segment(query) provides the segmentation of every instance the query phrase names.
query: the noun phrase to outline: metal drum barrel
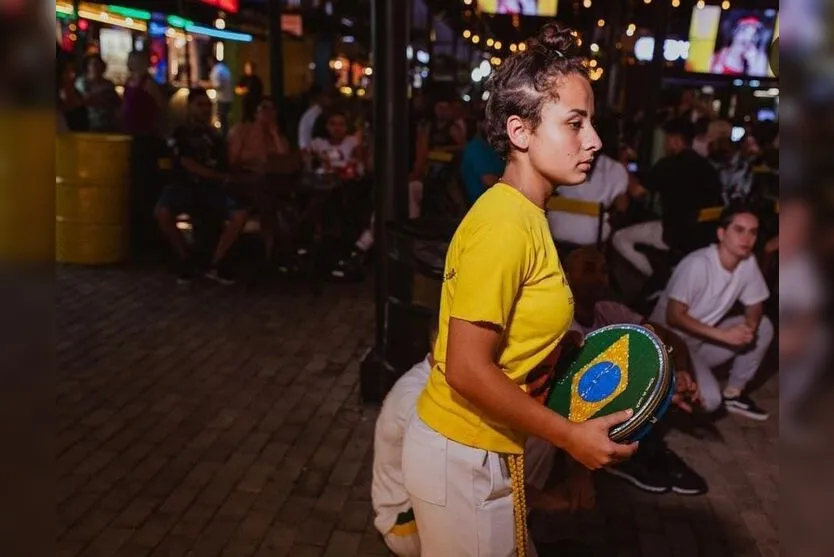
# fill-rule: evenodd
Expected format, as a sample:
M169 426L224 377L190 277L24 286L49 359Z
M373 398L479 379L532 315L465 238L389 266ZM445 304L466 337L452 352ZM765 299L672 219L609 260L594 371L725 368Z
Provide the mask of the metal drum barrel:
M129 224L128 220L131 140L130 136L102 134L60 134L56 139L56 258L57 262L90 265L101 265L122 262L129 256Z

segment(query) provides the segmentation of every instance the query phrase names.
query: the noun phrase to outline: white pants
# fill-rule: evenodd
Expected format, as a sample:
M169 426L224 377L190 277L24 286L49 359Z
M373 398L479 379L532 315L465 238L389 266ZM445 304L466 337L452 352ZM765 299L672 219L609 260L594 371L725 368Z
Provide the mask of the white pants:
M448 439L429 427L415 414L406 427L403 450L403 467L404 483L413 507L421 542L423 557L515 557L515 538L513 501L509 470L499 454L462 445ZM527 555L536 555L531 543Z
M774 336L773 325L767 317L762 317L753 345L745 352L738 352L722 345L706 343L687 339L697 384L699 389L702 407L709 412L717 410L723 401L722 391L712 371L713 368L732 360L732 365L727 386L742 391L755 375ZM744 323L744 316L736 316L723 320L718 327L730 327Z
M642 273L647 276L651 276L654 272L648 259L645 255L634 248L638 243L662 250L669 250L668 246L663 241L663 230L662 221L657 220L637 224L617 231L612 238L612 244L616 251Z
M408 186L409 188L409 219L415 219L419 217L421 213L424 185L422 181L416 180L409 182Z

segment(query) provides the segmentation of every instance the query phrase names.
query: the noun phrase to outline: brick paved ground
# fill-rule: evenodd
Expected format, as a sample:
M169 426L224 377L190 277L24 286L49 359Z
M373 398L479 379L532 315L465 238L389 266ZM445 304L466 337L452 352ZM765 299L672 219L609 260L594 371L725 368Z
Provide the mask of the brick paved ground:
M229 556L353 557L387 554L370 523L369 483L375 410L357 404L358 361L372 339L371 285L327 286L323 296L314 299L305 288L288 286L257 294L200 284L191 292L180 291L164 273L136 268L99 269L61 268L59 289L58 514L60 556ZM563 523L560 528L577 533L606 556L765 556L778 555L776 423L757 424L731 417L719 424L726 441L702 442L677 434L670 441L710 482L712 493L700 498L643 495L606 477L599 478L599 510ZM775 382L771 379L757 394L766 407L775 410Z

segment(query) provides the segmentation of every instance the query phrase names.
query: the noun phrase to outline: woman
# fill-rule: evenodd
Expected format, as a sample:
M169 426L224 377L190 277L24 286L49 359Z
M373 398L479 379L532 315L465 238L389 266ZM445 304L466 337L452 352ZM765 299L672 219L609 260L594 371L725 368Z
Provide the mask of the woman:
M271 262L277 229L277 191L267 183L267 174L272 163L276 163L279 158L291 154L288 142L278 128L276 109L271 98L265 97L259 101L254 113L254 120L246 121L234 126L229 134L229 161L232 168L243 172L239 180L240 193L254 204L261 218L261 232L264 238L266 262Z
M592 126L593 94L581 59L565 54L573 42L569 30L555 23L544 26L538 41L529 48L508 58L490 79L486 121L488 141L508 162L501 181L484 193L462 221L448 249L440 305L439 336L433 348L434 368L405 434L403 459L404 481L414 509L424 555L485 556L506 557L527 552L522 454L526 436L533 435L555 445L591 470L630 457L637 445L618 445L608 438L609 429L632 415L629 410L581 423L571 423L528 395L527 376L552 354L572 323L573 301L548 228L544 210L555 184L579 184L585 181L601 141Z
M362 149L361 144L355 135L348 135L348 120L344 113L337 111L332 111L325 118L325 137L316 138L311 141L309 149L314 159L326 169L334 172L344 179L352 179L364 174Z
M103 76L108 66L99 55L90 55L84 60L85 75L77 80L76 87L83 95L87 106L90 125L90 131L110 133L115 132L118 128L118 119L121 99L115 89L114 83Z

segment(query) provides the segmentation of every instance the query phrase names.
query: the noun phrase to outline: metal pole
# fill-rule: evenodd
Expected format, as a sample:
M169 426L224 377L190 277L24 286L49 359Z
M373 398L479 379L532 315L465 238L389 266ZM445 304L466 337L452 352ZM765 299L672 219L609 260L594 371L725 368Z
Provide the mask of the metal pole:
M671 3L667 1L654 2L657 16L657 24L654 34L654 45L653 58L649 69L648 86L648 94L645 106L646 111L641 136L640 161L643 166L648 166L651 161L655 125L657 120L656 115L660 97L665 60L663 55L671 7Z
M281 24L283 9L283 0L268 0L268 25L269 39L271 95L275 104L282 125L286 123L282 121L286 114L284 98L283 47L283 35Z
M406 56L409 33L410 1L372 0L372 43L374 63L374 171L375 193L375 241L379 255L376 267L376 348L378 356L383 357L387 331L386 327L388 290L386 222L392 219L401 220L406 216L407 208L408 142L404 141L403 132L408 127L408 66Z

